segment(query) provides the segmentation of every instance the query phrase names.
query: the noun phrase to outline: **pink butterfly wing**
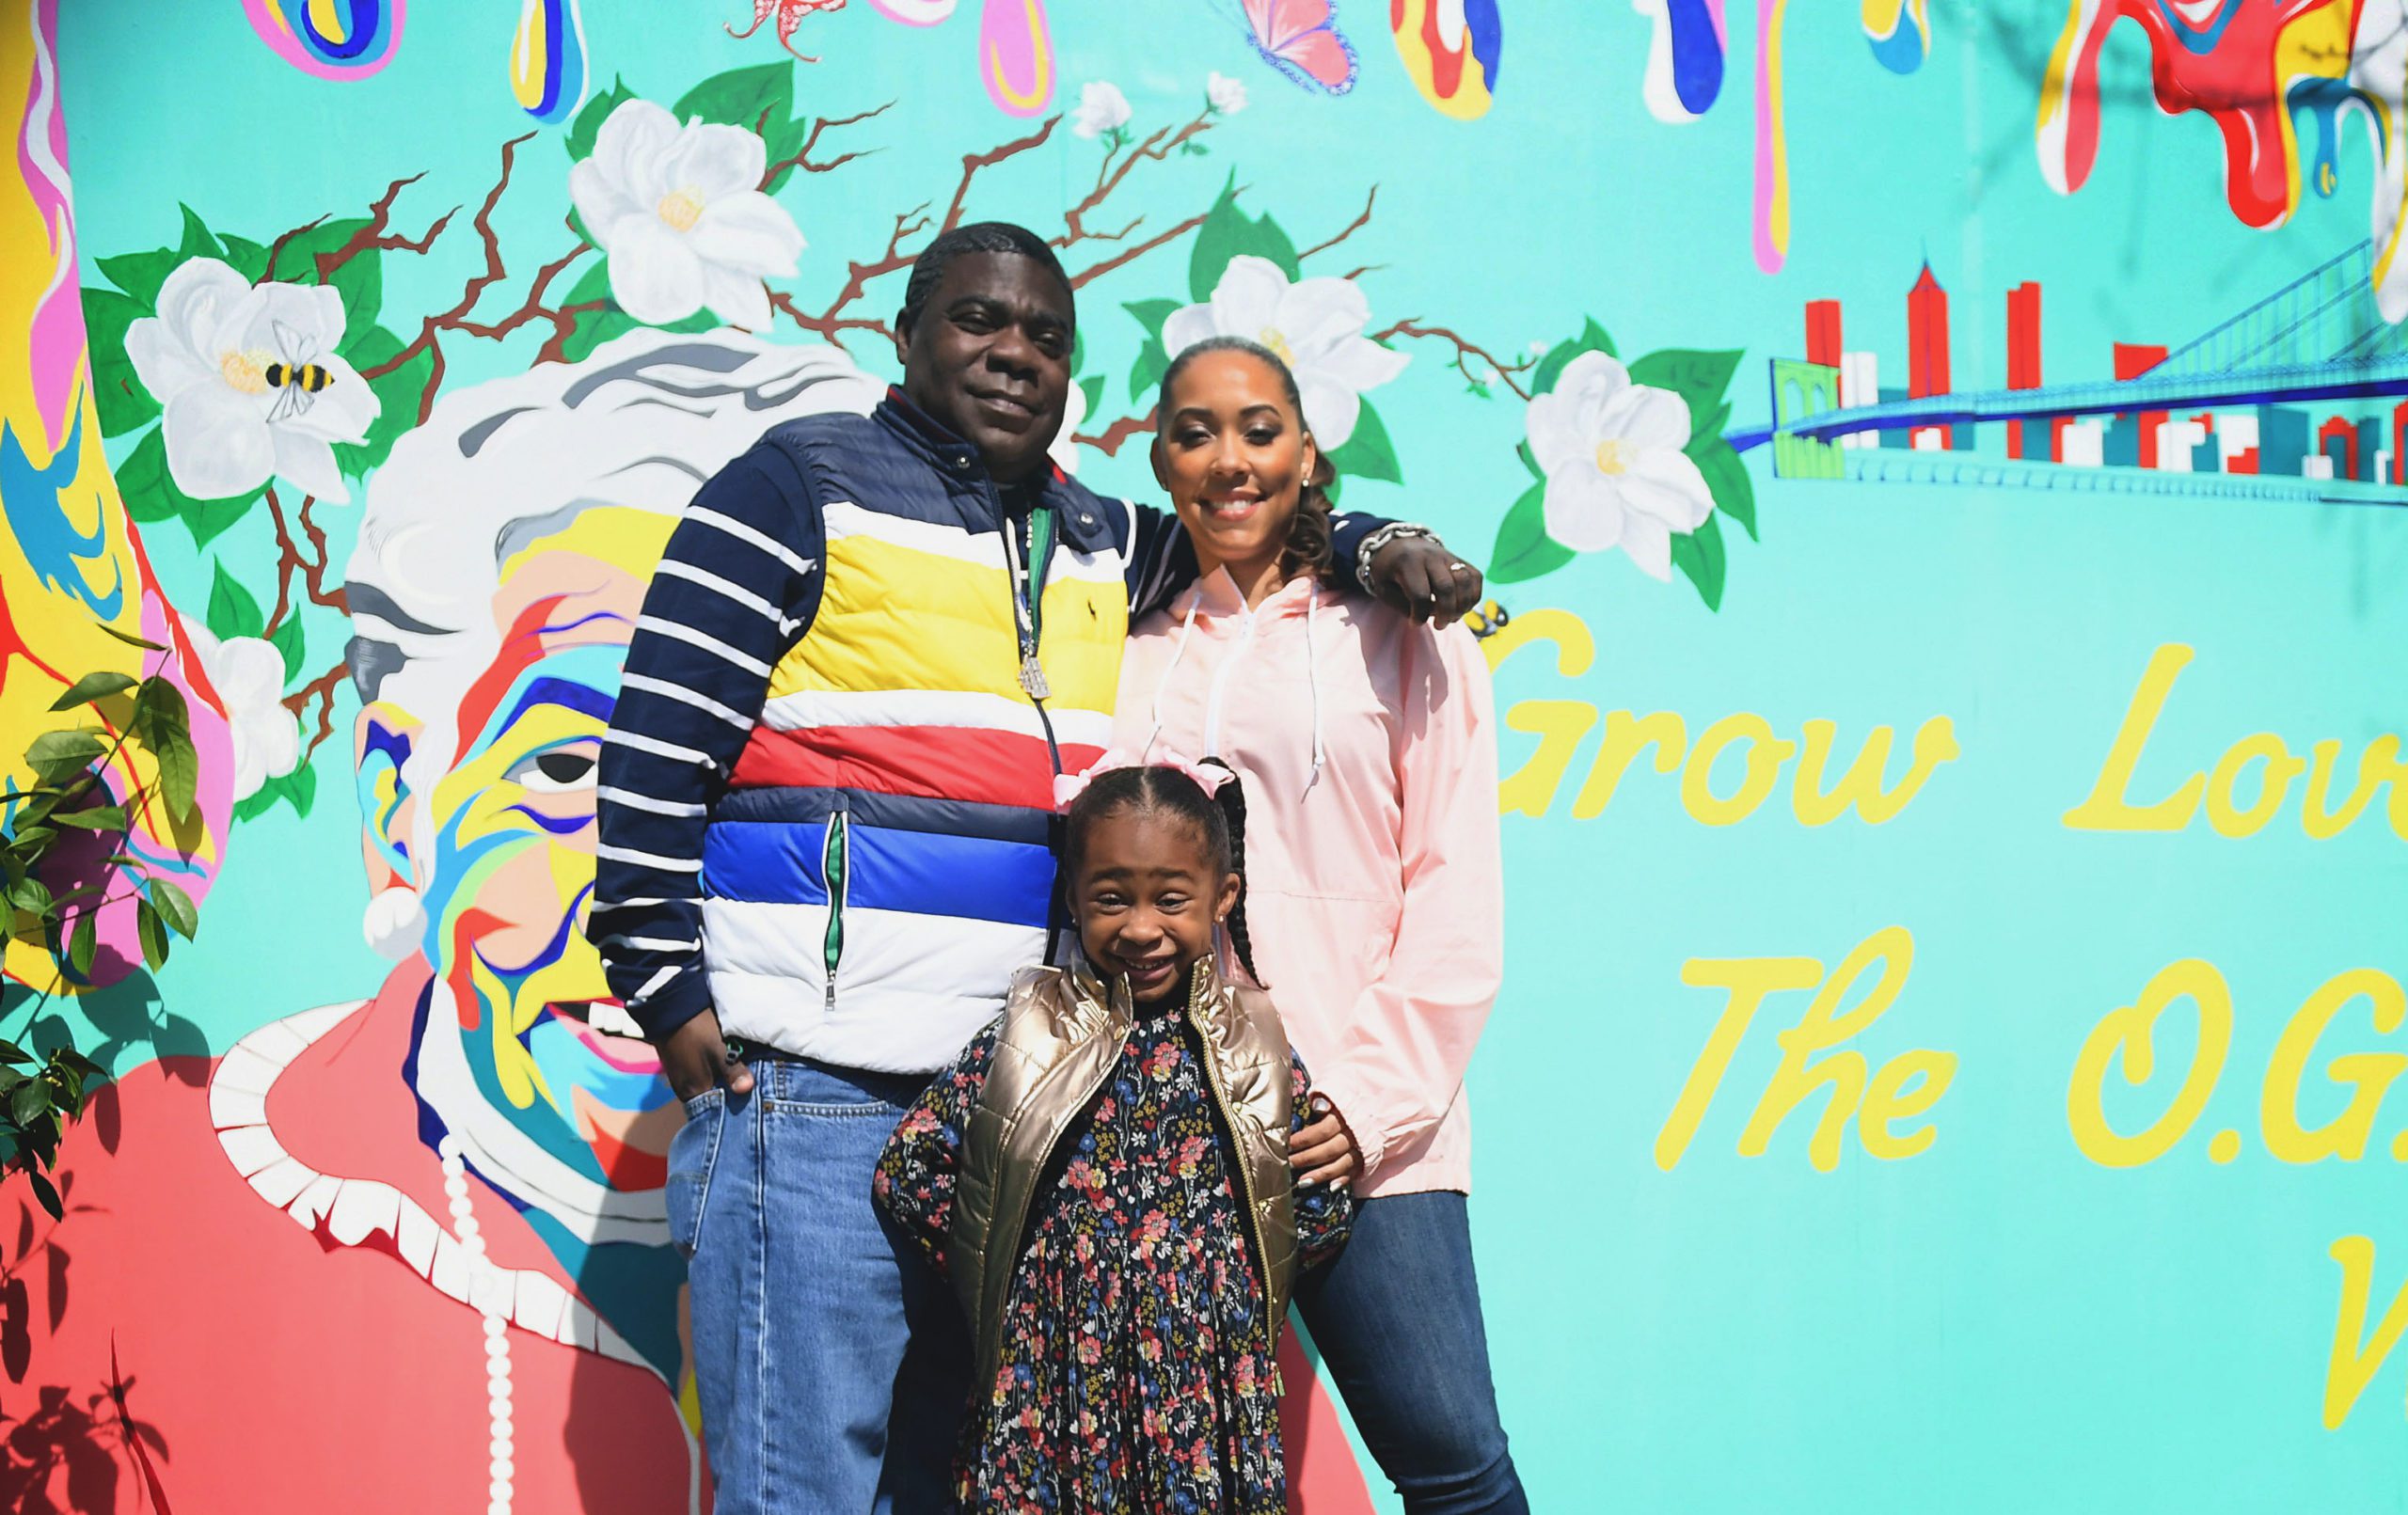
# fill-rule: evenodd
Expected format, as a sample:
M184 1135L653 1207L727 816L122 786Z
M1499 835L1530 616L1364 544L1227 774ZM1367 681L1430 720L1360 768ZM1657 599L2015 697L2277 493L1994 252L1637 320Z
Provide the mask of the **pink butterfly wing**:
M1353 53L1335 29L1331 0L1242 0L1243 8L1259 47L1269 56L1295 68L1332 92L1343 91L1351 84L1355 66Z

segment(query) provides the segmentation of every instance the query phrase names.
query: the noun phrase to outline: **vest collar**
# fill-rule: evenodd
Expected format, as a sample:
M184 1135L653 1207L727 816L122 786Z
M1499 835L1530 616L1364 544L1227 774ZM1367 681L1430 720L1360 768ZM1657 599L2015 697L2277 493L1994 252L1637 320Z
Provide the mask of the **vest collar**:
M914 404L898 386L890 386L872 416L909 450L948 477L975 485L991 480L974 448ZM1054 508L1060 539L1075 550L1090 553L1112 544L1103 503L1049 461L1046 470L1019 485L996 485L998 494L1010 507L1014 496L1033 493L1038 501Z

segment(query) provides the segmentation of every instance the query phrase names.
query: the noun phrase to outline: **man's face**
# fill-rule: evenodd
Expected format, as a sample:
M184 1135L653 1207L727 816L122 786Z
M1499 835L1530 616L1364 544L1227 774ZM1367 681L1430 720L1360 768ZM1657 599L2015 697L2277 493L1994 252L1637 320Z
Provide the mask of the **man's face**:
M502 641L493 662L463 695L456 715L459 753L427 797L434 855L421 860L427 960L450 986L467 1064L485 1099L572 1170L623 1191L660 1188L678 1113L648 1044L595 1025L616 1007L584 927L594 878L596 766L634 621L669 523L664 517L619 508L591 508L507 561L492 609Z
M991 474L1003 481L1018 481L1047 466L1047 451L1063 423L1075 323L1070 292L1055 275L1035 260L1015 254L972 253L953 258L913 327L897 338L905 368L905 392L922 410L975 447Z

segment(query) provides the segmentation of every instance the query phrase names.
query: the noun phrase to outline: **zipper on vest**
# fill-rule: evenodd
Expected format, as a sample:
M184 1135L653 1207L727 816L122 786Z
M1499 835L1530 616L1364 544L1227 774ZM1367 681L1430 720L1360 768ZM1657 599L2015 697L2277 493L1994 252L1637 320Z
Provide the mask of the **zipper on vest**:
M844 944L844 910L848 887L848 813L839 811L830 814L823 844L823 874L829 897L829 913L823 939L825 1007L832 1012L835 1006L837 973Z
M1219 1106L1223 1128L1229 1133L1231 1160L1245 1208L1249 1234L1255 1244L1257 1268L1266 1312L1271 1302L1268 1245L1262 1233L1250 1166L1243 1143L1238 1139L1230 1104L1212 1039L1198 1013L1204 998L1204 977L1200 963L1192 972L1187 1019L1196 1032L1207 1075Z

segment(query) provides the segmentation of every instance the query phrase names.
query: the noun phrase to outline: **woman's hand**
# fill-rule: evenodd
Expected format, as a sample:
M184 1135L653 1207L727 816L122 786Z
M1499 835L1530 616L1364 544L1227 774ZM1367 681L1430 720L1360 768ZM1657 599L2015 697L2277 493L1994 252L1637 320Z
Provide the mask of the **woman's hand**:
M1324 1097L1313 1095L1309 1105L1315 1118L1297 1130L1290 1141L1291 1161L1300 1186L1347 1180L1362 1171L1361 1151L1340 1115Z

